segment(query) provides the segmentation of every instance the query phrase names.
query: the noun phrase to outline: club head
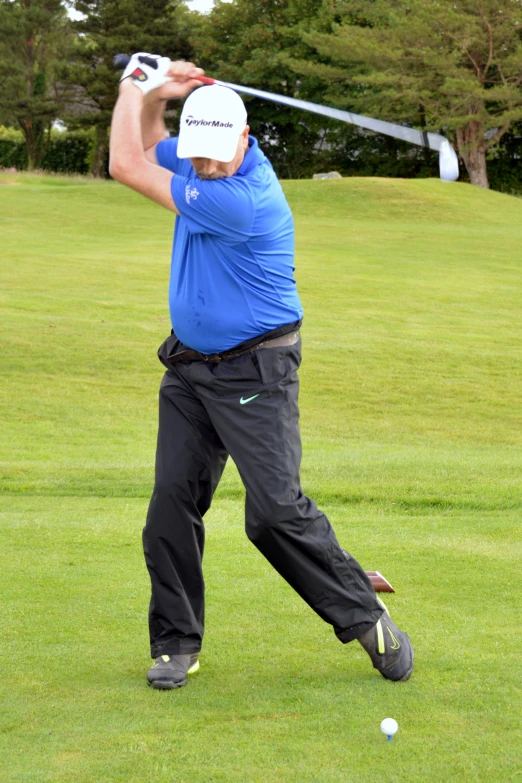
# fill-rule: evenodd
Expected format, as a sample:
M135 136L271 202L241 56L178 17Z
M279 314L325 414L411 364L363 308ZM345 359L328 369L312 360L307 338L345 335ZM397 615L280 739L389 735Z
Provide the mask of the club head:
M439 150L439 163L440 179L444 181L454 181L458 179L459 175L459 167L457 155L448 140L443 140Z
M387 592L394 593L395 591L391 584L389 582L380 572L376 571L366 571L366 574L370 580L375 591L376 592Z

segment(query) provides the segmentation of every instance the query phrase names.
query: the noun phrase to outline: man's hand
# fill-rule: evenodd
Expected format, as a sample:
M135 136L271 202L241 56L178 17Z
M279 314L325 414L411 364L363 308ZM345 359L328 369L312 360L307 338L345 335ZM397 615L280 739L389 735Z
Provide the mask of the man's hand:
M139 53L132 56L119 82L129 79L147 96L147 102L160 101L183 98L190 93L193 89L201 84L197 78L205 72L190 62L180 61L171 61L167 58L145 53Z
M123 73L120 82L130 79L135 86L136 86L145 94L163 85L169 79L167 72L170 65L169 58L142 52L132 55Z

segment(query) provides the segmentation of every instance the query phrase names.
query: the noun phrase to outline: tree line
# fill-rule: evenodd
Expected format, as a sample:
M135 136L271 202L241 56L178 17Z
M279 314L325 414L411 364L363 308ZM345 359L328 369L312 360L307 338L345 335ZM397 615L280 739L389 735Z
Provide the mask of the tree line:
M234 0L230 3L218 1L207 16L191 10L182 0L76 0L72 5L84 18L75 21L68 17L66 0L0 0L0 125L17 129L23 135L29 168L39 168L50 148L57 119L73 132L88 128L92 137L91 174L105 176L110 123L119 80L112 63L114 53L141 51L160 53L174 59L190 59L218 78L448 135L461 160L464 176L475 185L522 193L522 0ZM335 168L344 175L437 176L437 155L348 125L261 100L246 98L252 131L270 157L280 178L310 177L313 172ZM180 108L172 104L166 116L171 132L176 132Z

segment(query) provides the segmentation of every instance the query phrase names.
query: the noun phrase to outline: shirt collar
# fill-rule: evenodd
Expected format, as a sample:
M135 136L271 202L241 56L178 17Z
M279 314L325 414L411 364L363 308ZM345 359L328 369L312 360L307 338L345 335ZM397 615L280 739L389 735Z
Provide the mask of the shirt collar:
M254 168L262 163L266 160L266 157L260 149L258 145L257 139L249 135L248 138L248 149L241 165L235 175L248 175Z

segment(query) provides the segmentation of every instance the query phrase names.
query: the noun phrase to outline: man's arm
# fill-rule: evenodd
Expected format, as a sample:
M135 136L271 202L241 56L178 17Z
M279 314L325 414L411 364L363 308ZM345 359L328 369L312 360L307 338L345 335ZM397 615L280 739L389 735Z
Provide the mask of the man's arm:
M141 118L144 100L143 94L127 79L120 86L120 92L113 114L110 138L110 173L113 178L171 210L179 214L170 192L172 173L152 163L146 158L142 138Z
M169 136L164 120L164 115L167 101L156 97L153 90L151 95L145 96L141 118L142 136L142 140L146 158L152 163L157 164L157 159L155 149L158 143Z
M151 92L146 97L133 83L131 77L121 82L119 95L113 114L110 141L110 174L114 178L172 211L180 214L172 198L170 186L172 173L158 166L147 157L145 151L165 137L165 126L163 120L163 113L166 99L183 97L200 84L196 77L204 72L190 63L180 62L171 64L169 71L172 81Z

